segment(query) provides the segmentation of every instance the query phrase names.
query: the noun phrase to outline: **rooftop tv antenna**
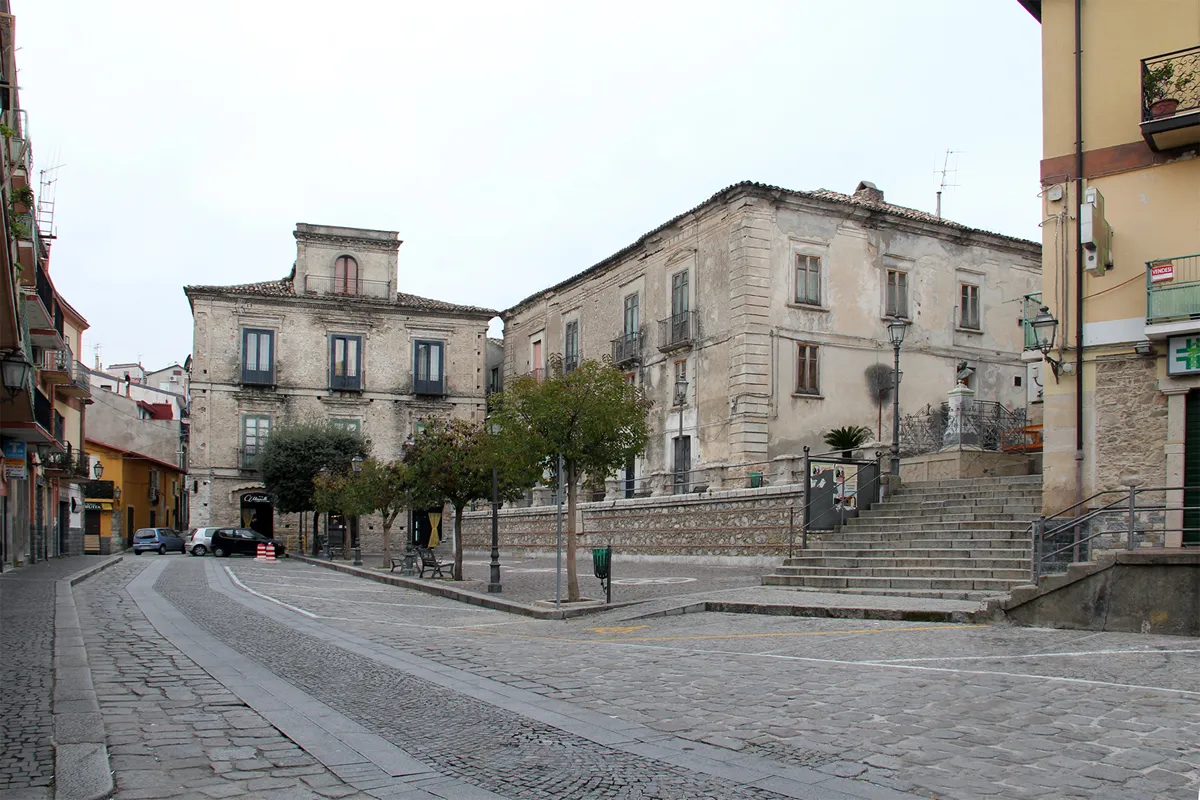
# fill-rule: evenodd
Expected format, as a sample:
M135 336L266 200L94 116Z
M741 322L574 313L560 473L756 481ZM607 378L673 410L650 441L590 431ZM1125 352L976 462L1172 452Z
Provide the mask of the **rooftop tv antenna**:
M54 227L54 215L57 178L56 171L65 165L60 164L46 169L39 170L39 188L36 220L39 236L50 241L56 238L56 231Z
M935 174L940 174L940 181L938 189L936 193L936 217L942 219L942 195L945 188L958 186L959 184L947 183L947 176L955 176L957 171L949 169L949 160L952 155L960 154L964 151L955 151L946 149L943 166L941 170L935 170Z

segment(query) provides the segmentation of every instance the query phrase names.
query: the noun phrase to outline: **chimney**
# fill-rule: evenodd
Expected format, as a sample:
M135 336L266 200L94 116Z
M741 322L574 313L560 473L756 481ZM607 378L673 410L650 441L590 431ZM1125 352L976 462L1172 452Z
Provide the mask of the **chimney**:
M861 181L858 185L853 195L854 199L869 202L882 204L884 201L884 193L871 182L867 181Z
M130 375L127 370L124 374L124 378L126 385L126 396L131 398L131 380Z

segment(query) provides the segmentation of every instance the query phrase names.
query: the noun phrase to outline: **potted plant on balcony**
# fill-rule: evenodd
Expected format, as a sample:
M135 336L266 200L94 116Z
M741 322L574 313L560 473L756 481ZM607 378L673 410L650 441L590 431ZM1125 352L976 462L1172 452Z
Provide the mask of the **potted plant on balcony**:
M1186 92L1195 81L1195 73L1186 70L1176 76L1176 64L1171 61L1166 61L1156 67L1148 67L1144 74L1144 97L1152 119L1160 119L1174 115L1180 103L1178 96Z

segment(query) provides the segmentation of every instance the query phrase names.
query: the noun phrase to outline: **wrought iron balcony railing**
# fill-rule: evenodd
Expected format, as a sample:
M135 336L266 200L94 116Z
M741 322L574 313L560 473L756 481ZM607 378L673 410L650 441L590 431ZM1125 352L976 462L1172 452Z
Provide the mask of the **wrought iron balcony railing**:
M580 361L579 354L571 354L563 357L562 363L563 367L563 374L568 374L578 368Z
M621 366L633 363L640 360L642 343L640 332L631 332L618 337L612 340L612 358L615 365Z
M1150 325L1194 319L1200 319L1200 253L1148 262L1146 270L1147 292L1147 307L1146 324Z
M258 445L244 445L239 452L240 469L245 470L258 470L260 458L262 452Z
M1171 149L1200 142L1200 45L1141 60L1141 115L1143 136L1154 151Z
M659 343L657 348L661 351L666 352L691 346L698 337L698 313L694 311L685 311L673 315L659 322Z
M309 294L326 295L333 295L347 297L361 297L377 299L390 299L389 283L384 281L360 279L354 280L341 279L333 276L306 275L304 285L305 292Z

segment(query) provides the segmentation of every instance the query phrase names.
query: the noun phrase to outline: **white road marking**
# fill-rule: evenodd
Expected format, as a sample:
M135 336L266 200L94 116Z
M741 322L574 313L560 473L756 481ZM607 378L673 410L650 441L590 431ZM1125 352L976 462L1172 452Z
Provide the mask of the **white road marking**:
M240 581L229 566L223 566L231 580L235 585L251 594L274 603L311 618L316 619L318 615L312 613L282 601L270 596L256 591L250 588Z
M973 670L861 661L857 661L726 650L670 647L629 642L590 641L586 644L649 649L671 652L683 652L707 655L740 656L757 657L828 665L947 673L961 675L995 676L1046 682L1056 682L1130 690L1142 690L1200 698L1200 691L1187 690L1147 685L1132 684L1068 677L981 670Z
M449 606L442 606L423 604L392 603L377 601L346 600L348 601L338 601L356 604L369 604L390 606L396 608L423 608L459 612L486 613L489 609L466 607L468 608L456 608ZM329 599L317 596L301 595L293 595L294 598L321 600Z
M318 619L334 621L341 621L372 624L380 624L441 630L468 630L483 627L519 624L520 621L507 621L491 623L473 623L462 625L451 626L404 622L389 620L358 618L345 618L322 616Z
M866 661L860 663L883 664L892 664L941 661L976 660L1021 660L1056 657L1084 657L1100 655L1134 655L1157 654L1191 654L1200 653L1200 649L1125 649L1121 650L1111 650L1068 652L1035 653L1014 655L958 656L930 657L898 659L886 659Z

